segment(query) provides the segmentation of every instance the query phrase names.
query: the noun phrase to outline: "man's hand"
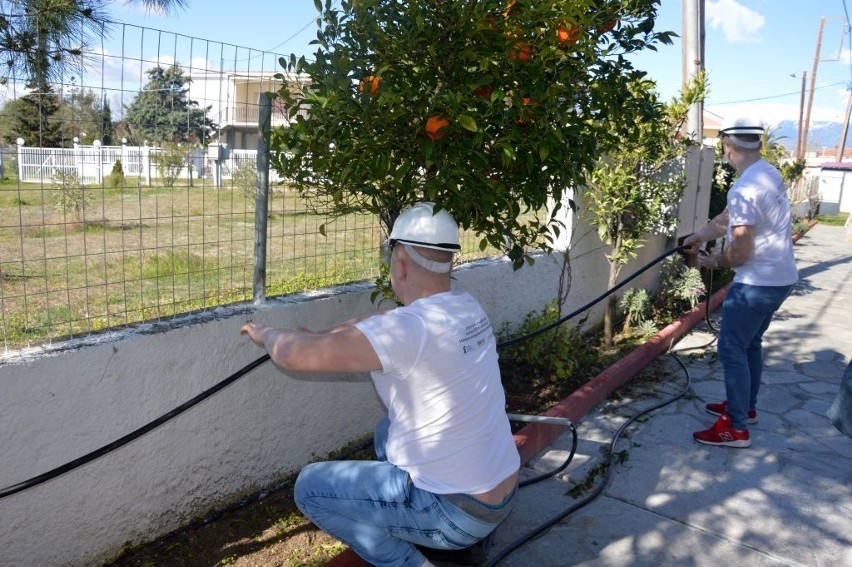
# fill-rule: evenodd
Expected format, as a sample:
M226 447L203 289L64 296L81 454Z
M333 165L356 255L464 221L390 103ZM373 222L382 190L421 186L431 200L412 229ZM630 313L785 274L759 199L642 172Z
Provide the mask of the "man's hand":
M683 245L687 246L686 253L693 255L698 253L702 244L705 242L699 235L699 233L693 233L684 240Z
M251 340L258 346L263 347L265 346L264 339L264 332L270 327L257 323L247 323L240 328L240 333L248 335Z

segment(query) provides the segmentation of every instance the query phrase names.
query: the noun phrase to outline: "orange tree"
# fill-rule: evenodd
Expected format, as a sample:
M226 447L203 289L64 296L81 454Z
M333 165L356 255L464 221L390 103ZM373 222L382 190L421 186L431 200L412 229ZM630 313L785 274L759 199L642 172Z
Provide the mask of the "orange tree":
M316 1L320 16L313 61L293 55L280 62L289 73L277 75L285 82L278 94L295 123L272 131L273 167L312 204L337 216L357 211L375 213L387 231L401 210L422 199L432 200L451 212L463 228L476 232L483 250L489 245L505 250L516 268L522 266L531 249L549 250L560 229L557 213L566 190L582 186L599 155L618 144L618 125L634 117L623 112L633 84L643 75L624 55L671 41L672 33L653 31L659 0L419 0L341 0L337 8L332 0ZM291 81L296 72L303 80Z
M682 135L689 108L704 99L707 87L703 72L685 86L679 97L663 105L648 79L640 79L631 85L634 95L628 99L622 110L624 116L633 117L621 125L610 125L618 129L612 133L620 137L620 143L601 158L588 176L584 195L590 222L597 227L600 238L609 248L606 257L609 263L608 289L615 287L622 267L637 255L647 235L653 233L671 235L677 223L677 205L686 186L685 163L686 151L694 142ZM611 345L617 297L611 294L608 299L604 318L603 339L607 346Z

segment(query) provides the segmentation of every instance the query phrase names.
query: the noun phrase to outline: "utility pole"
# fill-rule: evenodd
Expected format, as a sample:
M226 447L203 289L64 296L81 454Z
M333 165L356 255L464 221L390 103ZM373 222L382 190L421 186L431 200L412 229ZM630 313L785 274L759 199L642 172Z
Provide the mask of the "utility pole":
M804 157L803 139L802 135L803 131L803 119L805 95L806 88L807 72L803 70L802 77L802 82L800 102L799 117L797 133L798 133L796 156L796 161L801 161Z
M847 106L844 123L842 130L835 157L837 162L842 162L845 149L845 144L850 122L850 114L852 114L852 85L847 86L847 94L848 98L847 102Z
M704 43L705 39L704 22L704 0L682 0L682 28L683 32L682 65L682 79L683 85L687 84L704 69ZM685 134L700 144L703 139L703 102L697 102L688 111Z
M808 133L812 106L814 96L815 84L820 56L820 52L823 32L826 18L822 16L820 23L816 47L816 51L814 60L809 94L809 98L806 117L804 125L804 131L801 138L802 148L802 156L806 154L808 146Z

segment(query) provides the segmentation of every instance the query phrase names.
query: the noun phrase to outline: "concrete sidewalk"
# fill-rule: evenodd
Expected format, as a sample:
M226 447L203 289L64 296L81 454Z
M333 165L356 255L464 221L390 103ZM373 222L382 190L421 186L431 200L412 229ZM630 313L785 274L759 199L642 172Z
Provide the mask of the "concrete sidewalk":
M500 565L519 567L687 565L691 566L852 565L852 440L839 433L825 417L852 351L852 242L846 242L844 228L816 225L795 245L801 281L776 316L765 337L766 368L758 406L759 424L751 426L752 448L736 449L700 445L692 441L692 432L709 427L715 418L704 411L704 403L725 398L720 366L715 355L715 345L678 355L688 370L689 377L674 359L665 355L653 363L664 380L629 382L578 422L579 444L576 456L566 470L555 477L521 489L514 511L498 530L490 557L492 561L506 548L579 501L566 493L590 477L595 477L587 495L601 482L599 467L615 433L633 414L682 394L678 399L628 426L613 449L627 459L616 467L601 495L501 560ZM564 433L531 461L523 473L527 478L558 467L568 456L572 436ZM715 336L704 322L693 329L675 346L677 350L709 344Z

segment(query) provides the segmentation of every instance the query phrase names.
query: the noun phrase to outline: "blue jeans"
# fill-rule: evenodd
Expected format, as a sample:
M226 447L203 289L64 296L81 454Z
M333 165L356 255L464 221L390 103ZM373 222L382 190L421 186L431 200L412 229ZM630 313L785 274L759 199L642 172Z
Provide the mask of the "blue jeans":
M385 449L389 422L385 417L376 427L375 444L378 461L338 461L314 463L307 466L300 472L295 485L295 502L301 511L325 532L345 543L363 559L377 566L400 567L420 567L425 558L413 544L442 549L461 549L472 545L489 535L508 513L514 493L498 506L491 506L465 495L438 495L416 488L406 472L386 461Z
M738 283L733 283L723 303L723 315L717 350L719 358L723 365L725 385L728 405L727 409L734 428L740 430L747 428L747 411L755 408L760 385L763 366L762 337L769 325L772 317L792 290L793 286L757 286Z

